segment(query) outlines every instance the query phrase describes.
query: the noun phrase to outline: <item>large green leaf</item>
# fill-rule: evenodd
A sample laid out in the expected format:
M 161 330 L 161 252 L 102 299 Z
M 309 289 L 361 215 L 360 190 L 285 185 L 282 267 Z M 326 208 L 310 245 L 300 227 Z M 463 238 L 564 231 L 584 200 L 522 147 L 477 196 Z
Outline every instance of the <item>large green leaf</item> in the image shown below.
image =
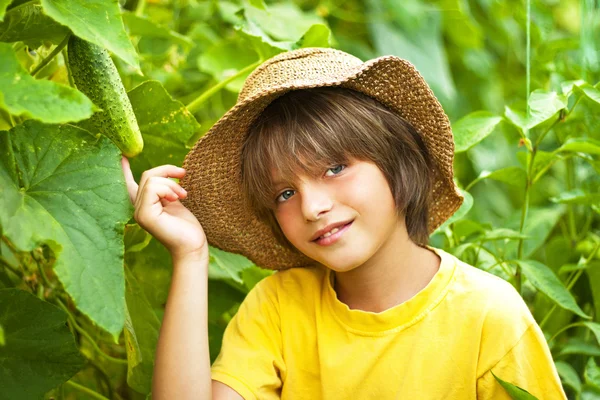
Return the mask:
M 4 43 L 0 43 L 0 85 L 0 107 L 4 108 L 14 115 L 24 116 L 50 123 L 60 123 L 83 120 L 90 117 L 97 108 L 84 94 L 70 87 L 47 80 L 37 80 L 29 75 L 19 63 L 11 46 Z
M 128 268 L 125 268 L 126 284 L 126 297 L 129 320 L 125 325 L 125 335 L 128 363 L 127 383 L 132 388 L 140 393 L 147 394 L 151 392 L 152 375 L 154 364 L 154 353 L 156 349 L 160 327 L 160 322 L 151 305 L 148 301 L 142 288 L 135 277 Z
M 491 373 L 499 384 L 503 387 L 513 400 L 537 400 L 537 398 L 524 389 L 521 388 L 509 382 L 503 380 L 497 376 L 492 371 Z
M 180 166 L 189 149 L 186 145 L 187 141 L 200 127 L 196 120 L 181 102 L 173 99 L 158 81 L 147 81 L 128 92 L 133 109 L 144 140 L 144 149 L 140 154 L 130 160 L 134 176 L 139 177 L 143 171 L 164 164 L 172 164 Z
M 29 251 L 46 242 L 56 255 L 55 272 L 79 309 L 98 325 L 113 335 L 116 344 L 124 323 L 125 309 L 123 265 L 123 235 L 124 225 L 133 213 L 123 176 L 120 151 L 111 141 L 103 136 L 96 139 L 87 131 L 68 125 L 46 125 L 33 120 L 29 120 L 7 132 L 0 132 L 0 224 L 3 228 L 3 233 L 20 250 Z
M 502 117 L 496 116 L 489 112 L 485 111 L 476 111 L 462 118 L 453 124 L 452 129 L 455 142 L 455 152 L 457 153 L 465 151 L 481 141 L 494 131 L 495 127 L 502 121 Z
M 562 308 L 569 310 L 584 318 L 591 318 L 579 306 L 570 292 L 549 267 L 535 260 L 515 260 L 522 269 L 523 273 L 532 284 L 532 285 L 545 294 Z
M 4 21 L 0 25 L 0 42 L 13 42 L 22 41 L 32 48 L 36 48 L 46 41 L 56 44 L 59 44 L 69 32 L 69 29 L 59 24 L 44 14 L 41 5 L 32 3 L 11 9 L 6 13 Z
M 83 367 L 85 359 L 81 356 L 70 331 L 66 324 L 67 314 L 59 308 L 38 298 L 29 292 L 16 289 L 0 289 L 0 324 L 3 328 L 5 345 L 0 347 L 0 399 L 4 400 L 23 399 L 40 399 L 51 389 L 67 381 Z
M 40 0 L 46 14 L 58 22 L 67 26 L 79 37 L 107 49 L 139 71 L 139 63 L 136 52 L 125 31 L 118 0 Z

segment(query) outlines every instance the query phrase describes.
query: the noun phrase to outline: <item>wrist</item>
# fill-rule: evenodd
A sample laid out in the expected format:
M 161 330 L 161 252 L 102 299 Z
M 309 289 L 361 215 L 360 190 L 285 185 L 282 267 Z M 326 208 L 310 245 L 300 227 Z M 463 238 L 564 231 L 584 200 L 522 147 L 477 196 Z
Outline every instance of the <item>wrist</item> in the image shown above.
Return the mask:
M 172 251 L 171 254 L 174 263 L 191 262 L 204 262 L 208 265 L 209 259 L 208 249 L 204 250 L 192 251 Z

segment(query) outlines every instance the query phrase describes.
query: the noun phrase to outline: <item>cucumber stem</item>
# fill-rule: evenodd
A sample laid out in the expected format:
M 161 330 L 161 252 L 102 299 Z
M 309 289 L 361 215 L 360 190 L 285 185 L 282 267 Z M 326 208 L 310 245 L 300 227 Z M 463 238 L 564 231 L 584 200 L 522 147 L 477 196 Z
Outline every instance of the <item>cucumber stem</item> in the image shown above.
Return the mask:
M 38 73 L 57 55 L 58 55 L 67 44 L 70 36 L 72 34 L 68 33 L 65 37 L 55 48 L 49 55 L 40 62 L 30 74 L 34 77 Z

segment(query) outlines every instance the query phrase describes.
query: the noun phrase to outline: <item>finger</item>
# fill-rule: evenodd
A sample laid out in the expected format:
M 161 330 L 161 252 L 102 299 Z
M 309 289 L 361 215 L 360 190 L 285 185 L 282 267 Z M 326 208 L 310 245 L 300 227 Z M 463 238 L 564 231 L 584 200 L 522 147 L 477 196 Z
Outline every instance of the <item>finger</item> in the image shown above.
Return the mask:
M 153 176 L 155 177 L 151 177 L 146 180 L 146 185 L 149 185 L 150 183 L 155 184 L 161 184 L 166 185 L 171 188 L 174 192 L 178 194 L 178 196 L 185 196 L 187 195 L 187 191 L 181 187 L 178 183 L 168 178 Z
M 137 196 L 138 190 L 138 185 L 135 181 L 132 173 L 128 159 L 124 156 L 122 156 L 121 163 L 128 191 L 130 198 L 132 204 L 135 204 Z
M 167 184 L 148 181 L 143 191 L 141 192 L 136 205 L 136 209 L 140 209 L 139 213 L 144 215 L 151 207 L 165 199 L 165 200 L 174 201 L 178 200 L 179 196 L 174 189 Z
M 142 190 L 145 185 L 147 180 L 152 177 L 177 178 L 181 178 L 185 175 L 186 171 L 182 168 L 172 165 L 169 164 L 156 167 L 146 171 L 142 174 L 139 185 Z

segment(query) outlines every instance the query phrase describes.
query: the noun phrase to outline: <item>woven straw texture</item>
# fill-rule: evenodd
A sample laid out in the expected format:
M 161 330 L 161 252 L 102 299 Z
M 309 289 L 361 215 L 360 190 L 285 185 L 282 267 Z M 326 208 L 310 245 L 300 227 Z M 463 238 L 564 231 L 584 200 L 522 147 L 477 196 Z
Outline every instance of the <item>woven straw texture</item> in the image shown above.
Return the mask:
M 449 120 L 430 88 L 412 64 L 395 56 L 384 56 L 364 62 L 353 56 L 339 50 L 327 48 L 304 48 L 279 54 L 260 65 L 248 77 L 237 99 L 237 103 L 198 140 L 185 158 L 183 165 L 187 173 L 180 183 L 189 195 L 182 202 L 198 219 L 204 230 L 209 244 L 223 250 L 244 255 L 261 268 L 276 270 L 313 265 L 314 261 L 295 249 L 291 250 L 279 244 L 268 226 L 259 220 L 247 202 L 241 186 L 241 146 L 249 126 L 271 101 L 290 90 L 329 86 L 340 86 L 361 92 L 374 98 L 398 113 L 415 127 L 422 136 L 433 158 L 435 181 L 429 212 L 430 220 L 428 226 L 430 234 L 454 213 L 464 201 L 453 181 L 453 166 L 454 144 Z

